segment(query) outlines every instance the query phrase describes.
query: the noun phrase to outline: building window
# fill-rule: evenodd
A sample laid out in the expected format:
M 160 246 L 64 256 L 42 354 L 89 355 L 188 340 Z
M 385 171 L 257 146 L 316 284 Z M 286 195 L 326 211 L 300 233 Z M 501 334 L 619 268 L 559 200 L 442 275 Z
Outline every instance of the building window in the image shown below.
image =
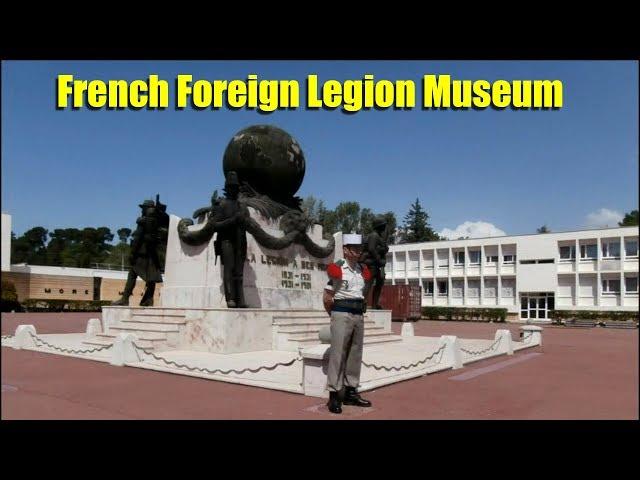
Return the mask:
M 72 292 L 72 294 L 77 294 L 77 290 L 75 289 L 73 289 Z
M 89 294 L 89 290 L 85 290 L 85 295 L 88 295 Z
M 447 296 L 448 292 L 448 282 L 446 281 L 439 281 L 437 282 L 438 290 L 438 296 Z
M 478 280 L 468 280 L 467 291 L 467 296 L 470 298 L 479 298 L 480 294 L 480 281 Z
M 458 252 L 454 252 L 454 264 L 457 265 L 464 265 L 465 261 L 465 258 L 464 251 L 456 251 Z
M 620 294 L 620 279 L 602 279 L 602 294 Z
M 637 257 L 638 255 L 638 241 L 636 240 L 626 240 L 625 243 L 625 253 L 626 257 Z
M 516 255 L 504 255 L 503 258 L 503 263 L 506 264 L 511 264 L 515 263 L 516 259 Z
M 429 280 L 423 280 L 423 295 L 427 296 L 433 295 L 434 287 L 434 282 Z
M 572 246 L 561 246 L 560 249 L 560 259 L 563 261 L 569 261 L 575 259 L 575 245 L 570 245 Z
M 64 293 L 64 289 L 59 289 L 59 293 L 62 294 Z
M 452 297 L 455 298 L 462 298 L 464 294 L 464 281 L 462 280 L 453 280 L 452 283 Z
M 638 278 L 637 276 L 635 277 L 625 277 L 625 292 L 628 293 L 633 293 L 637 294 L 638 292 Z
M 609 241 L 602 243 L 602 248 L 603 258 L 620 258 L 620 241 Z
M 486 256 L 486 263 L 489 264 L 496 264 L 498 261 L 498 256 L 496 255 L 492 255 L 490 256 Z
M 480 254 L 480 250 L 470 250 L 469 253 L 469 260 L 470 264 L 474 265 L 478 265 L 480 262 L 480 258 L 481 258 Z
M 484 296 L 487 298 L 495 298 L 497 294 L 497 280 L 491 279 L 485 279 L 484 286 Z
M 595 260 L 597 257 L 597 244 L 586 244 L 584 245 L 580 245 L 580 258 L 587 260 Z
M 45 293 L 51 293 L 51 289 L 50 288 L 46 288 L 44 289 Z
M 502 279 L 501 297 L 506 298 L 511 298 L 514 296 L 515 284 L 515 280 L 513 279 Z

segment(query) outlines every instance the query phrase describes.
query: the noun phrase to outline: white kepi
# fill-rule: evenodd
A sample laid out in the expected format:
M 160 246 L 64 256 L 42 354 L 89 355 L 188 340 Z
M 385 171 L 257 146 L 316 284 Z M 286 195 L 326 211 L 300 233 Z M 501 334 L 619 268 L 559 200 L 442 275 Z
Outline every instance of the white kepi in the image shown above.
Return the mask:
M 343 239 L 343 246 L 346 245 L 361 245 L 362 243 L 362 235 L 353 233 L 348 233 L 350 234 L 343 234 L 342 241 Z

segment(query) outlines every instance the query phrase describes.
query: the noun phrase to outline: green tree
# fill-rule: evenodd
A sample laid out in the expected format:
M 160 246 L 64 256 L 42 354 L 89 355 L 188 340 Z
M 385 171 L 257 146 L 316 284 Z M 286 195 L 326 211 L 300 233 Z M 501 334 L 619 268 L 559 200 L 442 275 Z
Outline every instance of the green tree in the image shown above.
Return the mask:
M 130 228 L 121 228 L 117 230 L 117 234 L 121 243 L 128 243 L 128 239 L 131 235 L 132 231 Z
M 69 228 L 65 229 L 57 229 L 49 233 L 50 240 L 47 246 L 46 259 L 47 257 L 47 265 L 58 266 L 76 266 L 73 248 L 79 243 L 81 231 L 75 228 Z
M 633 210 L 630 212 L 626 213 L 622 221 L 618 223 L 622 227 L 627 226 L 638 226 L 639 224 L 639 211 L 637 210 Z
M 46 245 L 48 232 L 45 228 L 38 226 L 26 231 L 22 236 L 15 238 L 15 233 L 13 236 L 14 239 L 11 245 L 11 258 L 13 263 L 24 263 L 36 265 L 46 265 Z
M 537 233 L 540 234 L 546 233 L 550 233 L 551 231 L 546 224 L 537 229 Z
M 404 219 L 404 234 L 402 238 L 402 243 L 409 243 L 429 241 L 435 241 L 440 239 L 437 233 L 433 231 L 428 222 L 429 216 L 426 211 L 422 208 L 418 198 L 411 206 L 409 211 Z

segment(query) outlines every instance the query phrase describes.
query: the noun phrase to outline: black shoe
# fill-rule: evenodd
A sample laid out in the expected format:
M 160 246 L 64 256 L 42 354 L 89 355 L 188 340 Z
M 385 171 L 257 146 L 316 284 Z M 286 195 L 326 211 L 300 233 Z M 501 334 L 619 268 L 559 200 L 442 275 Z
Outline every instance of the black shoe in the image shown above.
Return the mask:
M 340 414 L 342 413 L 341 402 L 339 396 L 339 392 L 330 391 L 330 398 L 327 404 L 329 411 L 335 414 Z
M 112 306 L 129 306 L 129 299 L 128 295 L 127 297 L 124 296 L 119 299 L 111 303 Z
M 371 407 L 372 403 L 369 401 L 362 398 L 357 392 L 355 388 L 351 387 L 346 387 L 344 401 L 342 402 L 346 405 L 351 405 L 361 407 Z

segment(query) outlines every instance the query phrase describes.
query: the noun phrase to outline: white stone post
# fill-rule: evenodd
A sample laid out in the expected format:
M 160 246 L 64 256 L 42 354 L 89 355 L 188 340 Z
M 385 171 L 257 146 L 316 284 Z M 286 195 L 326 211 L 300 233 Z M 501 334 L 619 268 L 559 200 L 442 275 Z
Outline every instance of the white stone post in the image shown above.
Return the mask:
M 438 345 L 439 349 L 444 343 L 445 347 L 442 359 L 441 364 L 445 366 L 451 366 L 451 368 L 456 369 L 462 368 L 463 365 L 462 360 L 462 355 L 460 349 L 458 338 L 455 336 L 441 336 Z
M 512 336 L 510 330 L 506 329 L 500 329 L 496 331 L 494 339 L 496 342 L 500 337 L 501 339 L 500 343 L 496 349 L 496 353 L 511 355 L 514 353 L 513 349 Z
M 535 345 L 542 346 L 542 332 L 543 328 L 539 326 L 533 325 L 527 325 L 519 327 L 523 332 L 523 342 L 525 337 L 527 337 L 530 333 L 531 337 L 527 342 L 527 345 L 531 345 L 531 346 Z
M 32 325 L 19 325 L 15 332 L 13 348 L 19 350 L 26 347 L 36 347 L 35 341 L 32 336 L 37 335 L 35 327 Z
M 138 353 L 133 343 L 138 341 L 138 337 L 134 334 L 130 333 L 120 333 L 116 338 L 112 350 L 112 355 L 110 363 L 115 366 L 123 366 L 128 363 L 144 361 L 143 355 Z
M 401 336 L 406 337 L 410 337 L 414 336 L 414 327 L 413 322 L 407 321 L 409 322 L 404 322 L 402 325 L 401 332 Z
M 102 328 L 100 320 L 101 319 L 93 318 L 88 320 L 85 335 L 85 339 L 90 339 L 98 334 L 102 333 Z

